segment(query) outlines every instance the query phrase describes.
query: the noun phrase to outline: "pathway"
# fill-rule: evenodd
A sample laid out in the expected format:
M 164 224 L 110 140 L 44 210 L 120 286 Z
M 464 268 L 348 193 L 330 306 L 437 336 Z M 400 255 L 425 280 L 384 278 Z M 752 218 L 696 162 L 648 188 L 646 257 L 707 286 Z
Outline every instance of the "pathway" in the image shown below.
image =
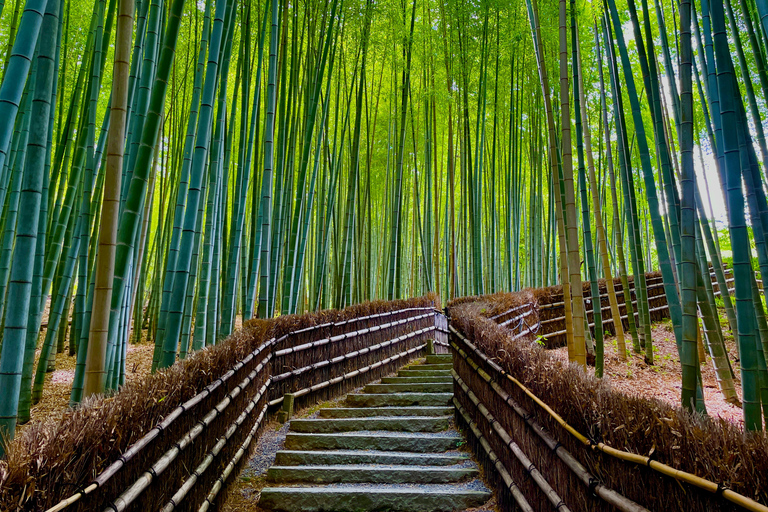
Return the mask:
M 412 364 L 400 370 L 397 377 L 383 378 L 381 383 L 366 385 L 362 393 L 347 395 L 344 407 L 320 409 L 318 419 L 292 419 L 285 443 L 285 449 L 277 453 L 274 465 L 267 471 L 269 486 L 262 490 L 259 505 L 262 509 L 291 512 L 415 511 L 454 511 L 480 506 L 490 499 L 491 493 L 480 481 L 477 467 L 465 453 L 456 450 L 463 439 L 453 427 L 451 355 L 428 355 L 426 364 Z

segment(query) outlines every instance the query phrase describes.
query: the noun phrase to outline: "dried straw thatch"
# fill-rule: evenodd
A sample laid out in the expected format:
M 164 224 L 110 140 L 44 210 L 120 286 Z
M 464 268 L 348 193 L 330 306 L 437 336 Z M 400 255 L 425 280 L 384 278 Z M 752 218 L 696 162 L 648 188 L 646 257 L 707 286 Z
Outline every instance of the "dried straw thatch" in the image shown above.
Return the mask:
M 689 413 L 656 400 L 630 397 L 612 390 L 608 384 L 575 366 L 563 364 L 528 339 L 514 341 L 511 332 L 490 320 L 484 312 L 493 306 L 483 302 L 462 304 L 450 308 L 452 325 L 488 357 L 523 384 L 579 432 L 617 449 L 648 456 L 657 461 L 717 483 L 763 503 L 768 503 L 768 437 L 761 433 L 748 433 L 728 422 Z M 738 509 L 735 505 L 719 496 L 680 482 L 646 467 L 620 460 L 587 447 L 569 433 L 517 386 L 475 356 L 481 369 L 494 377 L 505 391 L 606 486 L 650 510 L 716 511 Z M 460 358 L 454 358 L 457 373 L 470 387 L 531 460 L 537 461 L 537 468 L 572 510 L 613 510 L 606 503 L 595 497 L 509 406 Z M 547 510 L 552 507 L 544 495 L 534 484 L 506 446 L 495 437 L 492 429 L 465 394 L 457 389 L 457 399 L 472 415 L 498 455 L 535 510 Z M 481 458 L 484 450 L 471 439 L 470 443 Z M 510 503 L 511 496 L 499 496 L 502 503 Z M 458 336 L 451 335 L 452 342 L 461 343 Z M 491 475 L 493 466 L 488 464 L 487 470 Z
M 243 326 L 252 330 L 265 338 L 273 337 L 277 339 L 286 334 L 310 327 L 331 323 L 338 323 L 358 317 L 368 316 L 401 309 L 422 307 L 440 309 L 440 299 L 436 294 L 431 293 L 422 297 L 402 300 L 386 301 L 370 301 L 348 307 L 342 310 L 325 310 L 299 315 L 284 315 L 270 320 L 254 319 L 245 321 Z

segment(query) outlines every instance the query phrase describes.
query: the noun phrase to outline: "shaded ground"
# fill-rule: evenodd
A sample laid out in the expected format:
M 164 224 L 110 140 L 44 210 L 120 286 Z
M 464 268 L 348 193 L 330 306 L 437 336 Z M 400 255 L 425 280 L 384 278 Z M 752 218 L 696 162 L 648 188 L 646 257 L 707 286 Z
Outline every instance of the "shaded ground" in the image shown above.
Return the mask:
M 642 354 L 635 353 L 632 349 L 632 338 L 626 333 L 626 345 L 629 352 L 627 361 L 620 361 L 615 337 L 608 337 L 605 342 L 605 355 L 604 378 L 615 389 L 629 395 L 647 398 L 656 398 L 677 407 L 681 406 L 681 392 L 682 372 L 671 323 L 667 320 L 661 323 L 653 324 L 652 331 L 654 350 L 654 366 L 646 364 Z M 706 362 L 701 364 L 702 379 L 704 386 L 704 398 L 708 414 L 713 417 L 720 417 L 739 425 L 743 424 L 742 409 L 724 401 L 718 386 L 711 357 L 707 354 Z M 734 340 L 726 324 L 723 328 L 726 345 L 734 372 L 734 382 L 737 394 L 741 399 L 741 383 L 740 366 L 735 357 L 736 351 Z M 550 351 L 554 356 L 567 361 L 567 346 Z

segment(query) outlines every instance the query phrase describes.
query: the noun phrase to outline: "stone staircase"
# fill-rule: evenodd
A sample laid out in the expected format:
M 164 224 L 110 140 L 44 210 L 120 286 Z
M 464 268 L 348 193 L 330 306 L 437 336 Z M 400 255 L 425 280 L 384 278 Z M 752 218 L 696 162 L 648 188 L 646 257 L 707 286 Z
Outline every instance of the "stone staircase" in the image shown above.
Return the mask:
M 274 465 L 267 471 L 269 486 L 262 490 L 259 505 L 262 509 L 290 512 L 427 511 L 452 511 L 478 507 L 490 499 L 491 493 L 479 480 L 477 467 L 466 455 L 456 450 L 462 439 L 453 427 L 452 383 L 450 355 L 427 355 L 426 364 L 413 364 L 400 370 L 397 377 L 384 377 L 380 383 L 367 385 L 362 393 L 347 395 L 344 407 L 321 409 L 317 419 L 293 419 L 285 441 L 285 450 L 278 451 Z

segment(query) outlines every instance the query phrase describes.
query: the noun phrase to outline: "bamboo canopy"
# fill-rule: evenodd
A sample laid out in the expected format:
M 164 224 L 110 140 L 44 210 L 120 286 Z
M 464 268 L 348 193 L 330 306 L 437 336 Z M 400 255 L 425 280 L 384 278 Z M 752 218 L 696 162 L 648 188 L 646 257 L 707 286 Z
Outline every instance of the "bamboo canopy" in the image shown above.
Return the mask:
M 768 274 L 768 146 L 763 118 L 768 97 L 768 4 L 765 0 L 587 1 L 332 0 L 308 2 L 232 0 L 0 0 L 0 390 L 0 433 L 8 442 L 46 392 L 45 379 L 65 352 L 77 360 L 69 405 L 125 387 L 128 346 L 145 341 L 154 344 L 152 371 L 170 367 L 233 333 L 244 322 L 345 307 L 378 299 L 399 300 L 433 293 L 442 300 L 556 286 L 563 312 L 541 320 L 567 346 L 570 360 L 600 377 L 613 335 L 620 359 L 631 350 L 655 364 L 651 323 L 668 314 L 681 362 L 683 408 L 707 413 L 699 366 L 710 355 L 724 399 L 738 404 L 737 375 L 746 430 L 762 430 L 768 407 L 768 322 L 763 275 Z M 730 355 L 726 343 L 732 336 L 737 345 Z M 729 356 L 739 359 L 738 376 Z

